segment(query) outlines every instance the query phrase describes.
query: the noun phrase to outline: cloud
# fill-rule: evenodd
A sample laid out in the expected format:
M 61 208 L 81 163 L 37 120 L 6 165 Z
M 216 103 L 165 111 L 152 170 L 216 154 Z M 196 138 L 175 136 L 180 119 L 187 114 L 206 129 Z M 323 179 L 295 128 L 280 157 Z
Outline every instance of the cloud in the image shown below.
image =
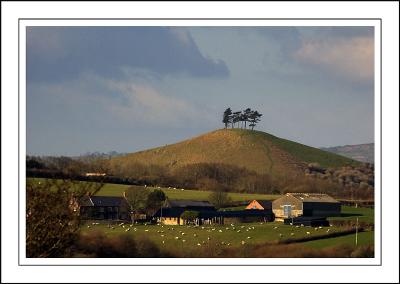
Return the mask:
M 144 69 L 161 75 L 176 74 L 186 74 L 190 76 L 213 78 L 228 77 L 229 71 L 224 61 L 209 58 L 201 53 L 198 47 L 187 30 L 183 28 L 155 27 L 27 27 L 27 81 L 62 81 L 76 78 L 82 73 L 89 72 L 110 78 L 117 78 L 123 74 L 122 69 L 127 68 L 133 68 Z
M 123 96 L 123 100 L 116 101 L 112 97 L 107 103 L 110 111 L 121 118 L 127 120 L 139 121 L 146 124 L 161 125 L 183 125 L 189 120 L 194 120 L 198 115 L 198 111 L 190 104 L 183 100 L 160 94 L 160 93 L 150 86 L 141 85 L 131 82 L 109 80 L 105 80 L 105 85 L 112 92 Z
M 351 79 L 362 81 L 373 80 L 374 76 L 374 40 L 370 37 L 347 37 L 345 38 L 323 39 L 311 40 L 313 39 L 304 40 L 300 49 L 297 50 L 293 55 L 293 57 L 303 63 L 321 66 Z

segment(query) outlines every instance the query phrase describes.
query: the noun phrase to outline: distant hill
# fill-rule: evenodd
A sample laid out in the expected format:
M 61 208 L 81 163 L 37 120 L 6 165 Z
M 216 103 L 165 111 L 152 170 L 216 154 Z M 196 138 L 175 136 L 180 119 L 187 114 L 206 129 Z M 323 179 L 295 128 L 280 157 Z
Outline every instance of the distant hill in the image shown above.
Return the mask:
M 331 147 L 326 148 L 322 148 L 320 149 L 326 151 L 347 157 L 358 161 L 363 162 L 374 163 L 374 143 L 370 143 L 368 144 L 350 145 Z
M 110 162 L 112 167 L 121 167 L 128 164 L 135 163 L 139 163 L 149 165 L 157 165 L 173 169 L 178 169 L 182 166 L 199 163 L 220 163 L 243 167 L 249 170 L 262 174 L 267 173 L 273 175 L 277 174 L 282 175 L 299 173 L 303 174 L 309 163 L 318 163 L 320 166 L 334 168 L 350 165 L 358 165 L 359 163 L 351 159 L 292 141 L 280 138 L 264 132 L 239 129 L 220 129 L 177 143 L 121 156 L 111 158 Z

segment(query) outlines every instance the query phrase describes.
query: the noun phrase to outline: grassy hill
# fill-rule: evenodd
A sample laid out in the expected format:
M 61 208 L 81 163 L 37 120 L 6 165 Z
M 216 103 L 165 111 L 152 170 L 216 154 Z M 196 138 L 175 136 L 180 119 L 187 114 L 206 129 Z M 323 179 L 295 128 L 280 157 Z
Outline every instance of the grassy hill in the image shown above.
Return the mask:
M 116 167 L 128 163 L 139 163 L 149 165 L 159 165 L 173 170 L 185 165 L 200 163 L 222 163 L 246 168 L 261 174 L 268 173 L 273 175 L 303 173 L 308 163 L 318 163 L 323 167 L 338 167 L 346 165 L 356 165 L 359 163 L 351 159 L 288 140 L 280 138 L 264 132 L 239 129 L 219 129 L 194 138 L 177 143 L 134 153 L 119 157 L 112 158 L 110 162 L 112 166 Z

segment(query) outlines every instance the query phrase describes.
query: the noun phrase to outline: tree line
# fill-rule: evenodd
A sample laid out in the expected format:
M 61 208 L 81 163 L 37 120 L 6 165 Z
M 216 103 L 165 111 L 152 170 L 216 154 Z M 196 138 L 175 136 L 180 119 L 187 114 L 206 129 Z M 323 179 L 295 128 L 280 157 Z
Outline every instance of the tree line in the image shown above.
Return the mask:
M 260 117 L 263 115 L 256 110 L 251 110 L 250 108 L 246 108 L 246 109 L 242 111 L 238 111 L 232 112 L 231 108 L 227 108 L 224 112 L 223 115 L 223 119 L 222 121 L 227 129 L 230 125 L 231 128 L 242 128 L 247 129 L 247 127 L 249 127 L 252 131 L 259 121 L 260 123 Z

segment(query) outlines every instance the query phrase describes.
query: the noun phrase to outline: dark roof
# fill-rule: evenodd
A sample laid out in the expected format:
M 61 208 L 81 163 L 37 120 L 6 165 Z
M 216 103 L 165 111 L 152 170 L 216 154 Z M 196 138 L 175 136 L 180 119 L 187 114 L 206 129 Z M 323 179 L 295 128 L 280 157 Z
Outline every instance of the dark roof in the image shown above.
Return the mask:
M 100 196 L 85 196 L 80 199 L 80 202 L 79 202 L 81 206 L 114 206 L 118 207 L 120 206 L 127 205 L 127 200 L 123 197 Z
M 326 194 L 312 193 L 289 193 L 285 194 L 288 196 L 292 196 L 303 202 L 317 202 L 334 203 L 338 203 L 340 202 L 336 200 L 330 196 Z
M 219 211 L 220 215 L 220 216 L 227 217 L 244 217 L 263 216 L 270 216 L 272 215 L 272 211 L 261 210 L 253 209 L 245 209 L 247 210 L 228 211 Z
M 155 217 L 176 217 L 180 217 L 180 215 L 186 210 L 183 208 L 162 208 L 162 210 L 160 209 L 152 216 Z
M 190 207 L 205 207 L 214 208 L 214 206 L 210 203 L 207 201 L 203 201 L 185 200 L 168 200 L 167 202 L 167 206 L 170 207 L 183 207 L 181 208 Z
M 255 200 L 265 209 L 271 209 L 272 207 L 272 202 L 269 200 Z

